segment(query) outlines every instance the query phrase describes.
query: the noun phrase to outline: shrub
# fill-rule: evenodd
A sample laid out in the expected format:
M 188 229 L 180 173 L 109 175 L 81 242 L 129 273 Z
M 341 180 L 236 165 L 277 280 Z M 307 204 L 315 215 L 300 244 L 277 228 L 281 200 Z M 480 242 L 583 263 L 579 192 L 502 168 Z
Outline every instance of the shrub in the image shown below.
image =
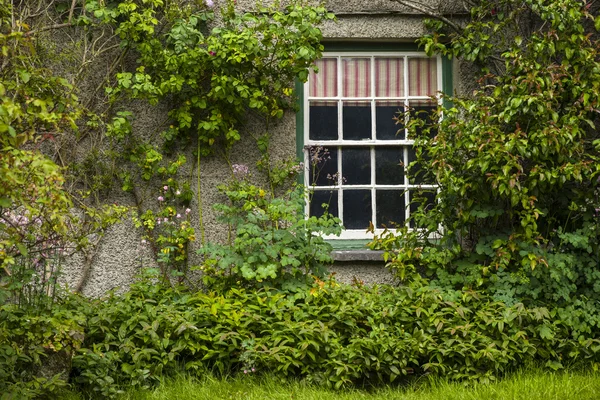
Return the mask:
M 579 331 L 573 321 L 557 318 L 558 313 L 544 308 L 528 308 L 520 304 L 507 306 L 479 293 L 466 291 L 449 294 L 427 287 L 415 290 L 409 288 L 340 286 L 334 282 L 317 281 L 311 289 L 291 296 L 276 291 L 232 289 L 226 293 L 193 293 L 181 288 L 164 287 L 147 281 L 136 284 L 129 293 L 97 302 L 90 312 L 84 347 L 74 357 L 75 381 L 88 390 L 108 397 L 129 386 L 150 387 L 162 377 L 183 370 L 200 376 L 208 371 L 221 375 L 239 372 L 273 371 L 288 377 L 304 377 L 312 381 L 335 387 L 392 382 L 410 375 L 444 375 L 452 379 L 490 381 L 529 361 L 541 361 L 554 368 L 579 360 L 599 361 L 600 344 L 596 331 Z
M 72 296 L 63 300 L 63 302 L 41 312 L 34 308 L 25 308 L 12 304 L 0 304 L 0 391 L 2 399 L 17 398 L 21 399 L 34 398 L 55 393 L 60 388 L 66 386 L 72 356 L 74 351 L 79 348 L 83 340 L 84 314 L 78 311 L 81 303 L 77 297 Z

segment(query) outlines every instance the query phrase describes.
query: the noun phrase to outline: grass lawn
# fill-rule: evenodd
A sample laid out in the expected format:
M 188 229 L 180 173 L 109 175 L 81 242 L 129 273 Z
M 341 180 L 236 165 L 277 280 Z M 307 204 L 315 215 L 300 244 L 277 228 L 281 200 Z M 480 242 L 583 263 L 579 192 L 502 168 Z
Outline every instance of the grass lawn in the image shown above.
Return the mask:
M 178 400 L 201 399 L 266 400 L 340 400 L 368 399 L 381 400 L 430 400 L 434 399 L 447 400 L 477 399 L 490 400 L 504 399 L 509 400 L 562 400 L 566 399 L 585 400 L 593 400 L 600 399 L 600 372 L 551 372 L 536 370 L 528 370 L 509 377 L 497 383 L 486 385 L 481 384 L 468 386 L 458 383 L 451 383 L 441 380 L 431 381 L 424 379 L 405 387 L 384 388 L 374 391 L 352 390 L 336 391 L 328 390 L 301 382 L 281 382 L 272 377 L 239 377 L 222 380 L 211 378 L 206 378 L 200 381 L 183 377 L 164 382 L 161 386 L 151 391 L 132 391 L 122 396 L 119 400 Z M 69 400 L 84 399 L 75 395 Z

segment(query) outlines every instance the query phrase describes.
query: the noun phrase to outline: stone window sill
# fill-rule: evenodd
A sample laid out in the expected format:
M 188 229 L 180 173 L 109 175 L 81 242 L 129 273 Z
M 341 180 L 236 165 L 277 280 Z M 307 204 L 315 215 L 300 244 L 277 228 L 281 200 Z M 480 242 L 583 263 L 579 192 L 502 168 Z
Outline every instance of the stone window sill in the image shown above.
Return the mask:
M 366 261 L 379 262 L 383 262 L 383 251 L 370 250 L 364 249 L 359 250 L 335 250 L 330 253 L 335 262 L 340 262 Z

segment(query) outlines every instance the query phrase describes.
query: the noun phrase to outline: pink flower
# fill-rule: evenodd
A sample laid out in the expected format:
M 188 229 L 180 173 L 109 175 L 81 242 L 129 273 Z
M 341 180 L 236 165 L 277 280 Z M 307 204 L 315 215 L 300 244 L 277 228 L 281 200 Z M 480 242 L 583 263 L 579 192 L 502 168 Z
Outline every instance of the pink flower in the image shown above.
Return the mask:
M 181 214 L 178 213 L 176 216 L 176 218 L 181 218 Z
M 168 190 L 168 186 L 166 185 L 163 187 L 164 191 L 167 191 Z
M 206 0 L 206 6 L 210 8 L 212 8 L 214 5 L 214 1 L 212 0 Z
M 188 214 L 192 211 L 191 210 L 190 208 L 186 208 L 185 213 Z
M 246 374 L 249 372 L 246 370 L 243 371 L 245 375 Z
M 175 194 L 178 196 L 181 194 L 180 190 L 177 190 Z
M 142 244 L 146 244 L 148 242 L 144 239 L 142 239 L 141 242 Z
M 209 51 L 209 55 L 214 56 L 217 54 L 213 51 Z
M 163 196 L 159 196 L 157 200 L 160 202 L 164 201 L 164 200 Z

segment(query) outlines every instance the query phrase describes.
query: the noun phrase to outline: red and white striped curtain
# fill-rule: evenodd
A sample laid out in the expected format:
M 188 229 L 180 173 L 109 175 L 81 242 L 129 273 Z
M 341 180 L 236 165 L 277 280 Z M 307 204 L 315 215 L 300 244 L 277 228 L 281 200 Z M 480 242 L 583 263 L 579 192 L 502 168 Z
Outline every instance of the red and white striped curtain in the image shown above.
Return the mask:
M 381 97 L 431 96 L 436 94 L 438 86 L 437 79 L 437 60 L 433 58 L 418 57 L 408 59 L 408 92 L 407 94 L 404 79 L 404 58 L 376 58 L 374 67 L 375 89 L 374 97 Z M 371 97 L 371 58 L 341 58 L 342 88 L 341 96 L 350 98 L 363 97 Z M 311 72 L 309 78 L 309 96 L 324 98 L 338 96 L 338 67 L 336 58 L 323 58 L 316 62 L 318 73 Z
M 430 96 L 435 95 L 438 89 L 437 78 L 437 63 L 435 58 L 409 58 L 408 61 L 409 89 L 409 96 Z
M 405 96 L 404 83 L 404 58 L 377 58 L 375 61 L 375 68 L 376 89 L 375 97 L 401 97 Z
M 337 87 L 338 83 L 337 74 L 337 58 L 324 58 L 316 61 L 316 66 L 318 69 L 318 73 L 310 72 L 309 79 L 309 97 L 337 97 Z

